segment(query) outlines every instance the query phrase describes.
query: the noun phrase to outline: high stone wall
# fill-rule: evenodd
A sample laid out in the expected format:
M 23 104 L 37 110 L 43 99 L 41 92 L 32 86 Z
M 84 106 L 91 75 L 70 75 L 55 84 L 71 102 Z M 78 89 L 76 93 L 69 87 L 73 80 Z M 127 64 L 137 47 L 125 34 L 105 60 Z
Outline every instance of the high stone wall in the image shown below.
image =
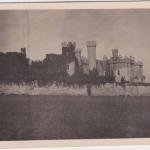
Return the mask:
M 87 87 L 85 86 L 81 87 L 77 86 L 69 86 L 71 87 L 65 86 L 58 86 L 54 85 L 41 87 L 32 85 L 15 85 L 17 84 L 7 85 L 1 84 L 0 87 L 0 94 L 7 94 L 5 95 L 12 94 L 16 94 L 20 95 L 24 94 L 31 95 L 61 95 L 80 96 L 88 96 L 87 89 Z M 122 95 L 129 96 L 150 96 L 150 86 L 142 86 L 144 85 L 139 86 L 135 86 L 131 85 L 123 86 L 112 84 L 106 84 L 103 86 L 91 86 L 91 95 L 94 96 L 124 96 Z

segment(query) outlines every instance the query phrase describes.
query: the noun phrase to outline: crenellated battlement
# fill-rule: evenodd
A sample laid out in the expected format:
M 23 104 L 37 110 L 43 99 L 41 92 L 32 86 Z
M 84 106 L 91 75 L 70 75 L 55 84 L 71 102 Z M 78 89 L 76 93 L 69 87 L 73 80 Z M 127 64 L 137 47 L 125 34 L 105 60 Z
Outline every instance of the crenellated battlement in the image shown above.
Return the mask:
M 72 47 L 70 46 L 76 47 L 76 42 L 72 41 L 66 42 L 67 41 L 61 43 L 62 48 L 65 47 Z
M 97 44 L 96 41 L 87 41 L 86 43 L 87 47 L 96 47 Z

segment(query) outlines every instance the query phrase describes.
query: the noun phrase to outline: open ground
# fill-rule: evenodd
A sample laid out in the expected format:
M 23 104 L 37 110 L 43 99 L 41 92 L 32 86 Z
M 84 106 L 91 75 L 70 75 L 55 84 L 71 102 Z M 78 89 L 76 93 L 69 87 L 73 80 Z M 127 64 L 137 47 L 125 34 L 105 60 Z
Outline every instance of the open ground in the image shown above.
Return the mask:
M 90 96 L 92 97 L 84 96 L 45 96 L 13 95 L 0 95 L 0 140 L 33 140 L 56 139 L 87 139 L 110 138 L 135 138 L 150 137 L 150 97 L 146 97 L 116 96 Z

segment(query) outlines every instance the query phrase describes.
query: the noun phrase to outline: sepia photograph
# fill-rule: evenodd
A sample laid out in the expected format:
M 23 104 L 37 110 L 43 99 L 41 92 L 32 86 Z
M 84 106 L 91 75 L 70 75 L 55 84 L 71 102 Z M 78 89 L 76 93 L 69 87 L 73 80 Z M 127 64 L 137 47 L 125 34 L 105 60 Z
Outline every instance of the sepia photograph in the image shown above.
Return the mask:
M 56 9 L 16 10 L 0 10 L 0 141 L 44 140 L 102 139 L 146 138 L 150 138 L 150 29 L 150 9 L 133 9 Z

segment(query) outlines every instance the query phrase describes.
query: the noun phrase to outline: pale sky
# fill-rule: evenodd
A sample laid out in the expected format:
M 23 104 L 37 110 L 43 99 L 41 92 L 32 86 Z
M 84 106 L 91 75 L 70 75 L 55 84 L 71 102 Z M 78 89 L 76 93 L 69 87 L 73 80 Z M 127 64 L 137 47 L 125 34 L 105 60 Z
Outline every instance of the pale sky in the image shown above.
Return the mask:
M 48 10 L 12 11 L 0 11 L 0 52 L 15 51 L 19 51 L 21 47 L 27 47 L 27 55 L 30 59 L 35 60 L 40 60 L 44 59 L 46 53 L 61 53 L 61 41 L 76 41 L 77 47 L 82 49 L 82 55 L 86 56 L 87 51 L 86 48 L 86 41 L 91 40 L 95 40 L 97 43 L 97 58 L 101 60 L 105 53 L 109 58 L 111 56 L 111 52 L 113 48 L 118 48 L 120 54 L 124 56 L 134 56 L 138 60 L 144 62 L 144 73 L 148 81 L 150 81 L 150 70 L 149 72 L 150 64 L 150 10 L 140 10 L 136 9 L 132 10 Z

